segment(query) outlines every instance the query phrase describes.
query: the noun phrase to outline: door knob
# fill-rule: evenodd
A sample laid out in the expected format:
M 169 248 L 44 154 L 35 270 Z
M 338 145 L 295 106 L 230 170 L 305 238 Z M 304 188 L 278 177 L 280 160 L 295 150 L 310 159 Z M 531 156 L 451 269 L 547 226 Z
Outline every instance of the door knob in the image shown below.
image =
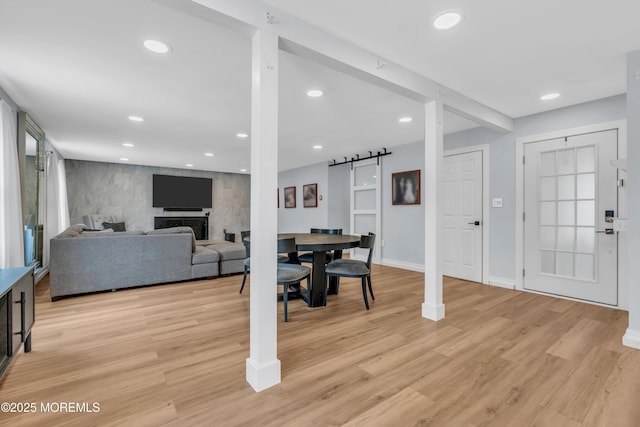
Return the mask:
M 472 225 L 478 226 L 482 224 L 481 223 L 480 221 L 473 221 L 475 222 L 470 222 L 467 224 Z
M 615 234 L 615 232 L 613 228 L 607 228 L 604 230 L 596 230 L 595 233 L 600 234 Z

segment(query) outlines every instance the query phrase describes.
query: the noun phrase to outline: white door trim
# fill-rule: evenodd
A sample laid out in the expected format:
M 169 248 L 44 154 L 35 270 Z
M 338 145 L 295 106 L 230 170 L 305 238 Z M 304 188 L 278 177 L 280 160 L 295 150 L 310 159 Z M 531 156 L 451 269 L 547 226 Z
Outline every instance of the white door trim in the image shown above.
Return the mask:
M 482 180 L 483 192 L 482 209 L 483 215 L 482 242 L 482 284 L 489 284 L 489 229 L 490 225 L 489 220 L 490 201 L 489 196 L 490 185 L 489 176 L 489 151 L 490 147 L 489 144 L 482 144 L 444 151 L 443 157 L 468 153 L 482 151 Z
M 523 160 L 525 144 L 540 141 L 588 133 L 592 133 L 614 129 L 618 130 L 618 140 L 619 158 L 627 158 L 627 119 L 620 120 L 566 129 L 516 138 L 515 156 L 516 168 L 516 179 L 515 220 L 516 230 L 515 289 L 534 293 L 538 292 L 524 289 L 524 283 L 522 274 L 524 266 L 524 228 L 523 224 L 524 206 L 524 169 Z M 618 267 L 619 274 L 618 281 L 618 291 L 619 295 L 618 308 L 627 310 L 628 304 L 628 267 L 626 263 L 626 256 L 621 252 L 625 252 L 626 236 L 622 236 L 619 244 Z M 620 202 L 620 206 L 624 206 L 624 215 L 626 219 L 626 200 Z M 608 305 L 579 300 L 591 304 L 612 307 Z M 565 299 L 572 298 L 558 297 Z

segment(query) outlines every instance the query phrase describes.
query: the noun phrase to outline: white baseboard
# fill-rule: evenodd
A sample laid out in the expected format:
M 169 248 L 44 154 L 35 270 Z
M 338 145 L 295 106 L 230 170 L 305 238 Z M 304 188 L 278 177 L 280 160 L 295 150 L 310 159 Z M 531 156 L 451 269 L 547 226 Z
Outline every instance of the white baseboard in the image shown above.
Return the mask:
M 248 358 L 246 360 L 246 380 L 253 388 L 257 393 L 278 384 L 281 382 L 281 366 L 280 362 L 277 358 L 272 362 L 268 364 L 260 366 L 256 365 L 252 359 Z
M 34 277 L 34 283 L 36 284 L 43 278 L 44 278 L 49 271 L 49 267 L 47 266 L 48 267 L 41 268 L 38 272 Z
M 425 269 L 423 264 L 409 263 L 404 261 L 389 259 L 384 258 L 381 263 L 382 265 L 397 268 L 424 273 Z
M 422 316 L 425 318 L 436 321 L 443 319 L 445 316 L 445 305 L 443 304 L 434 305 L 432 304 L 425 303 L 422 304 Z
M 494 286 L 500 287 L 513 290 L 515 289 L 515 280 L 513 279 L 494 276 L 490 276 L 489 279 L 488 284 Z
M 640 349 L 640 331 L 637 330 L 627 329 L 622 341 L 625 346 L 637 349 Z

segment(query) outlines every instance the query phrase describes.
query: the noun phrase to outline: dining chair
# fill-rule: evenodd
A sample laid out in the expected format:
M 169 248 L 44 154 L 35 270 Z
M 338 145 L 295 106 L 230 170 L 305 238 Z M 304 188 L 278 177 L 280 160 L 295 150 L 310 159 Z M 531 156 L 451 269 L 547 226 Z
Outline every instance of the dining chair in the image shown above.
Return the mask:
M 369 306 L 367 294 L 367 285 L 372 299 L 375 300 L 371 282 L 371 262 L 375 239 L 375 233 L 369 233 L 369 235 L 362 235 L 360 241 L 359 247 L 365 249 L 369 249 L 369 253 L 366 261 L 347 259 L 339 259 L 329 262 L 326 267 L 326 281 L 328 285 L 330 276 L 353 278 L 360 277 L 362 280 L 362 289 L 364 302 L 367 310 L 369 310 Z M 328 286 L 325 286 L 324 303 L 326 305 Z
M 242 293 L 246 283 L 247 275 L 250 271 L 250 241 L 244 239 L 247 237 L 250 237 L 250 231 L 241 231 L 242 242 L 245 247 L 246 257 L 244 261 L 244 265 L 243 278 L 241 286 L 239 293 Z M 289 261 L 297 259 L 297 251 L 293 251 L 296 253 L 291 253 L 286 256 L 278 254 L 277 257 L 277 263 L 291 263 Z M 291 262 L 293 264 L 300 264 L 295 262 Z
M 327 234 L 342 235 L 342 229 L 331 229 L 311 228 L 310 233 L 315 234 Z M 313 263 L 313 256 L 314 258 L 313 252 L 306 252 L 299 255 L 298 258 L 301 262 L 309 263 Z M 330 263 L 333 259 L 333 251 L 327 251 L 325 257 L 325 263 Z
M 244 260 L 244 273 L 242 277 L 242 286 L 240 286 L 240 294 L 244 288 L 244 285 L 247 281 L 247 275 L 251 267 L 251 244 L 248 240 L 244 240 L 245 237 L 249 237 L 252 233 L 249 231 L 241 231 L 240 234 L 242 237 L 242 243 L 244 247 L 246 257 Z
M 284 321 L 288 323 L 288 298 L 289 286 L 294 285 L 299 285 L 302 280 L 306 279 L 307 283 L 306 291 L 309 296 L 311 289 L 310 282 L 311 268 L 297 264 L 282 263 L 278 263 L 277 268 L 277 284 L 283 286 Z M 296 248 L 295 238 L 287 238 L 285 239 L 278 239 L 278 253 L 291 253 L 298 250 Z M 298 292 L 302 292 L 301 288 Z

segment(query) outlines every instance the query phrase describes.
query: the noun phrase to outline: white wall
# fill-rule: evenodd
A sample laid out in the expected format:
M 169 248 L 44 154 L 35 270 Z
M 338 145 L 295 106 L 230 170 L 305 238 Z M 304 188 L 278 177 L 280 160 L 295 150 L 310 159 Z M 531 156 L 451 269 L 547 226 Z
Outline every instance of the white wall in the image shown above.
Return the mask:
M 424 142 L 418 141 L 413 143 L 395 147 L 390 150 L 392 154 L 382 158 L 382 234 L 381 238 L 384 242 L 382 249 L 382 264 L 424 271 L 424 260 L 425 208 L 424 201 L 425 197 Z M 420 188 L 421 205 L 392 205 L 392 185 L 391 181 L 392 173 L 406 171 L 421 169 L 421 179 Z
M 628 207 L 629 229 L 628 233 L 629 249 L 629 259 L 637 262 L 630 262 L 629 269 L 629 330 L 625 338 L 625 343 L 640 349 L 640 265 L 637 261 L 640 257 L 640 196 L 640 170 L 637 166 L 640 162 L 640 50 L 628 54 L 627 60 L 627 111 L 629 119 L 627 123 L 628 149 L 628 190 L 630 195 Z
M 490 199 L 503 198 L 503 208 L 490 208 L 490 223 L 489 246 L 490 260 L 489 273 L 491 277 L 515 279 L 515 139 L 526 136 L 623 119 L 627 117 L 625 95 L 616 96 L 516 119 L 513 132 L 505 134 L 482 128 L 473 129 L 445 136 L 445 150 L 483 144 L 490 144 Z
M 489 143 L 490 168 L 490 187 L 489 198 L 503 198 L 503 208 L 490 208 L 489 254 L 490 258 L 489 276 L 515 280 L 515 139 L 525 136 L 623 119 L 627 117 L 627 105 L 625 94 L 525 117 L 514 120 L 514 131 L 507 134 L 483 128 L 477 128 L 452 134 L 445 135 L 444 149 L 448 150 Z M 382 234 L 379 238 L 383 240 L 382 263 L 419 270 L 424 268 L 424 144 L 423 140 L 412 143 L 394 147 L 390 150 L 393 154 L 382 158 Z M 349 172 L 348 166 L 342 171 L 334 171 L 337 167 L 330 168 L 330 188 L 328 192 L 320 187 L 323 177 L 326 183 L 326 163 L 280 172 L 281 207 L 279 211 L 279 232 L 298 231 L 327 224 L 333 228 L 333 224 L 329 224 L 325 213 L 308 209 L 302 210 L 301 199 L 302 184 L 319 182 L 319 194 L 326 194 L 331 204 L 334 196 L 343 199 L 331 208 L 330 219 L 338 218 L 337 210 L 342 206 L 348 224 Z M 391 202 L 391 173 L 415 169 L 421 169 L 421 205 L 393 206 Z M 282 209 L 282 188 L 290 185 L 297 185 L 298 205 L 297 209 Z
M 328 199 L 327 195 L 328 187 L 328 164 L 323 162 L 310 166 L 288 170 L 279 173 L 278 183 L 280 202 L 278 212 L 278 233 L 297 232 L 308 232 L 310 228 L 328 228 Z M 317 183 L 318 208 L 303 208 L 303 185 Z M 292 186 L 296 186 L 296 208 L 284 208 L 284 188 Z
M 7 93 L 0 86 L 0 99 L 4 100 L 15 112 L 21 111 L 21 109 Z

